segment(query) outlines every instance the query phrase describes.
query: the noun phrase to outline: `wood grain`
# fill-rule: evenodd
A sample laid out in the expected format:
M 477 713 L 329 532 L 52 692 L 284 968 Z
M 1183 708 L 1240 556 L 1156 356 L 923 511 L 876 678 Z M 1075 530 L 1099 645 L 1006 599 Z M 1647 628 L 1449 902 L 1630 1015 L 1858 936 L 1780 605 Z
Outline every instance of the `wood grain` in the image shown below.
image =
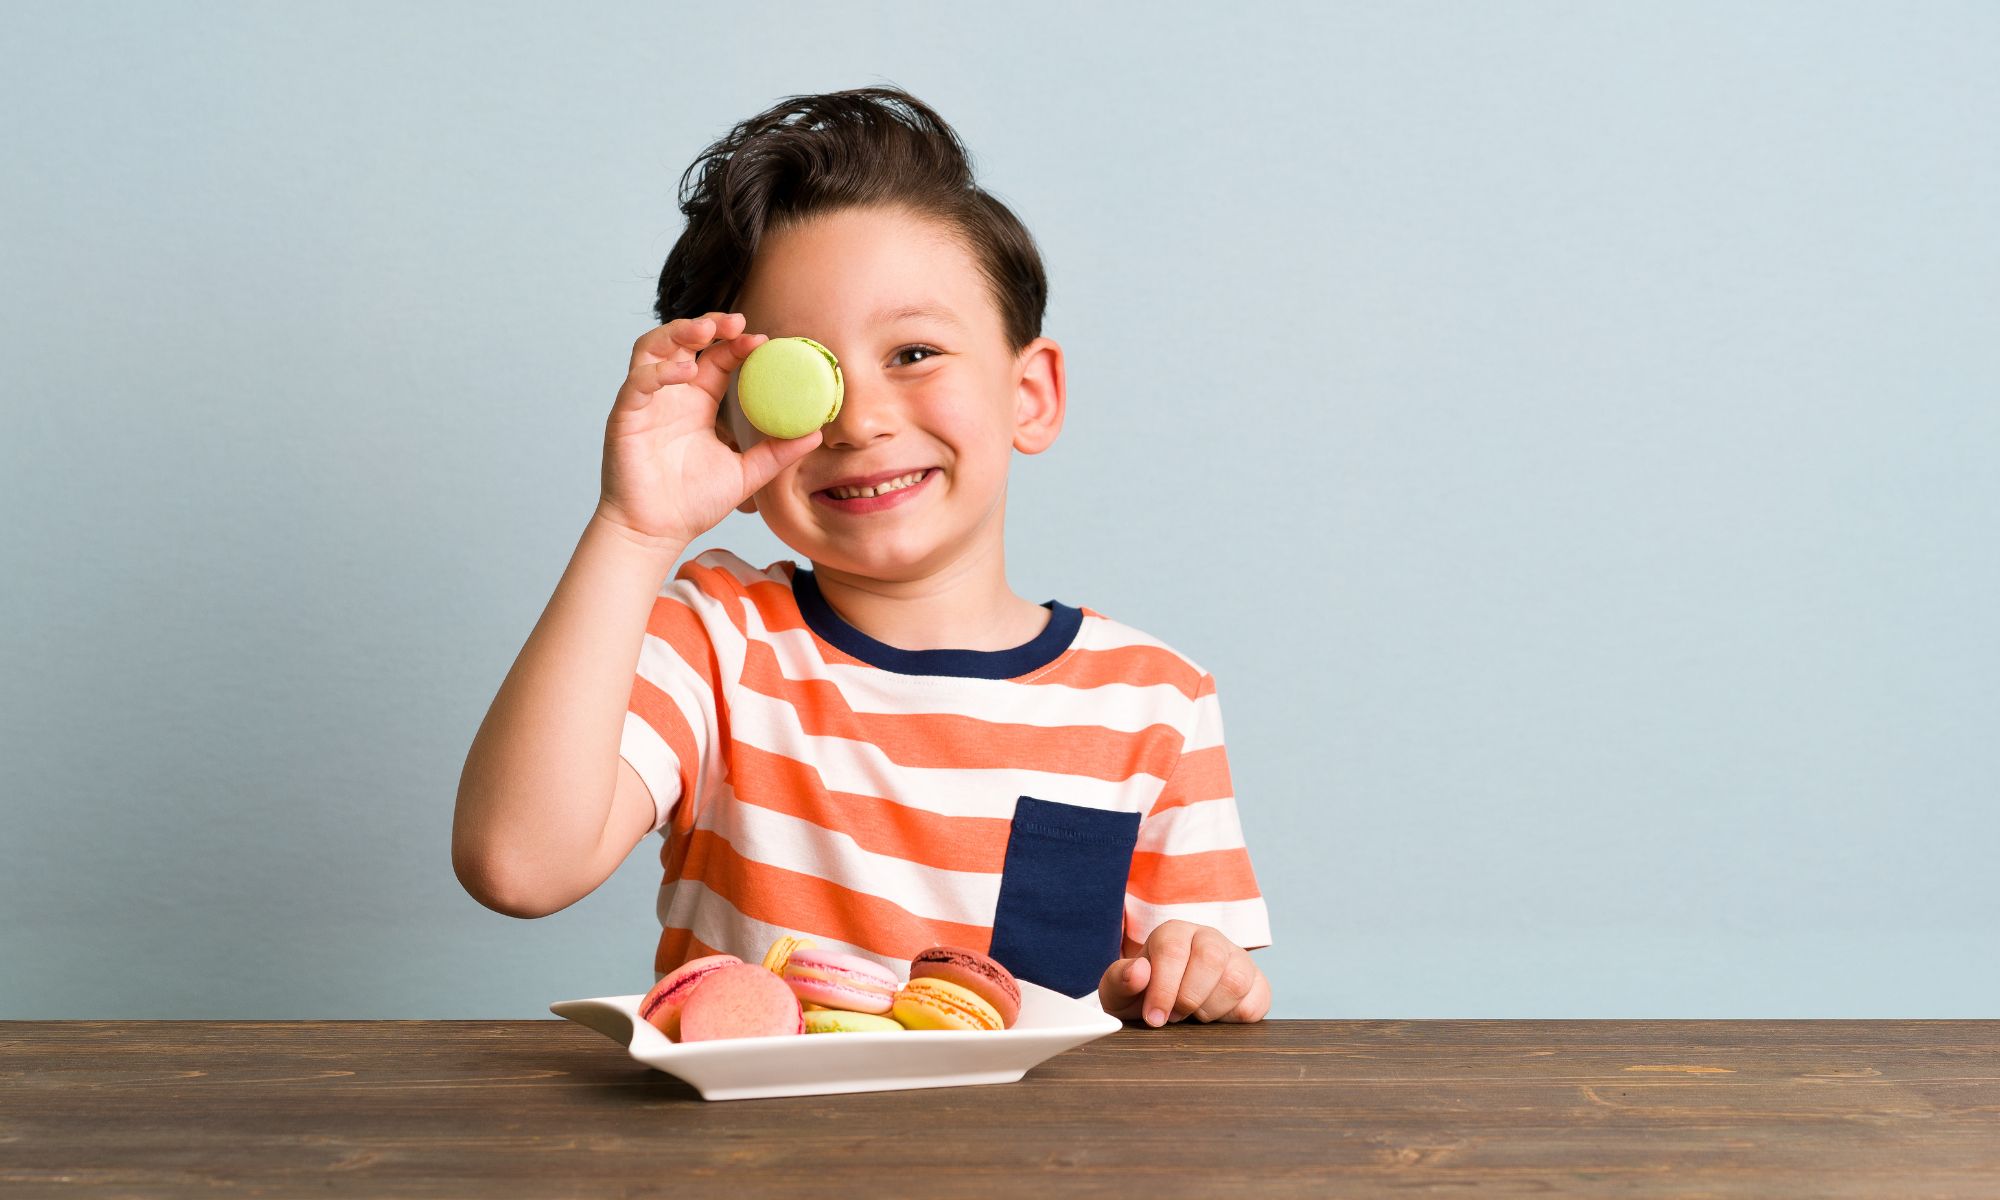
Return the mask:
M 2000 1021 L 1437 1021 L 1295 1021 L 1128 1029 L 1051 1060 L 1014 1085 L 708 1104 L 684 1085 L 632 1062 L 617 1045 L 568 1022 L 0 1022 L 0 1195 L 732 1196 L 904 1194 L 925 1197 L 1451 1195 L 1817 1197 L 2000 1197 Z

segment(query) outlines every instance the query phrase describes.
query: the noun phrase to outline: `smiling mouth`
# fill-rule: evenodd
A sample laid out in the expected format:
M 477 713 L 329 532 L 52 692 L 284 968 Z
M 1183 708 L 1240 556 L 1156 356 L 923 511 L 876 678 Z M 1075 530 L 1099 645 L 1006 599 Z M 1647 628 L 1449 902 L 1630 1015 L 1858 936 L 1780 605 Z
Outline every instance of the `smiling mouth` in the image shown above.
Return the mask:
M 816 495 L 838 500 L 864 499 L 891 493 L 921 484 L 937 468 L 927 468 L 868 487 L 845 486 L 820 490 Z

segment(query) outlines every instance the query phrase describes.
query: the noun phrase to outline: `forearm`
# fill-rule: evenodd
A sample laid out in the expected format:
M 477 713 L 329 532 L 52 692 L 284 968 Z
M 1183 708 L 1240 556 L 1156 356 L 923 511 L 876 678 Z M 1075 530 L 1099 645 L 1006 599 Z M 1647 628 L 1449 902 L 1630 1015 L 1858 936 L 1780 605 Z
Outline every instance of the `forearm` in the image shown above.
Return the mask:
M 537 915 L 551 895 L 573 895 L 604 834 L 612 804 L 622 727 L 650 608 L 685 544 L 644 544 L 593 514 L 556 589 L 497 693 L 470 747 L 460 780 L 453 829 L 453 862 L 460 880 L 481 903 L 520 915 Z

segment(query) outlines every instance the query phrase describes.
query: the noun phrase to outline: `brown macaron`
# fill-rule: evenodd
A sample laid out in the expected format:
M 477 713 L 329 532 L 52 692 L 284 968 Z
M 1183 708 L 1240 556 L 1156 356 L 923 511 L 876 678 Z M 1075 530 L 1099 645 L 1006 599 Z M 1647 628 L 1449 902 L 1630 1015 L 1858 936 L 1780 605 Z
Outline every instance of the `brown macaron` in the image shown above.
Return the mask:
M 910 979 L 929 977 L 957 984 L 972 991 L 990 1004 L 1000 1014 L 1005 1028 L 1012 1028 L 1020 1015 L 1021 1000 L 1019 985 L 1010 971 L 988 955 L 965 948 L 941 945 L 925 949 L 912 959 Z

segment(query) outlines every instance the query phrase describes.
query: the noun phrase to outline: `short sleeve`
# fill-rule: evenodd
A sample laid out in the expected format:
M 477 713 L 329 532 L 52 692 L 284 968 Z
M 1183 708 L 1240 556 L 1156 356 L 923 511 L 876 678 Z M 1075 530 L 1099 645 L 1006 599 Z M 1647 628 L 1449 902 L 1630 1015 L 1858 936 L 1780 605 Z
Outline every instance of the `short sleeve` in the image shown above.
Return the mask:
M 686 567 L 661 590 L 650 611 L 620 739 L 619 756 L 631 764 L 652 795 L 656 810 L 655 832 L 678 819 L 680 828 L 692 827 L 694 814 L 685 799 L 703 795 L 703 772 L 716 740 L 720 672 L 714 646 L 701 614 L 716 601 L 700 591 Z
M 1240 825 L 1228 769 L 1219 704 L 1213 676 L 1204 671 L 1196 689 L 1191 726 L 1159 798 L 1142 819 L 1127 886 L 1124 936 L 1141 944 L 1162 922 L 1179 919 L 1216 928 L 1245 950 L 1271 945 L 1267 907 L 1256 882 Z

